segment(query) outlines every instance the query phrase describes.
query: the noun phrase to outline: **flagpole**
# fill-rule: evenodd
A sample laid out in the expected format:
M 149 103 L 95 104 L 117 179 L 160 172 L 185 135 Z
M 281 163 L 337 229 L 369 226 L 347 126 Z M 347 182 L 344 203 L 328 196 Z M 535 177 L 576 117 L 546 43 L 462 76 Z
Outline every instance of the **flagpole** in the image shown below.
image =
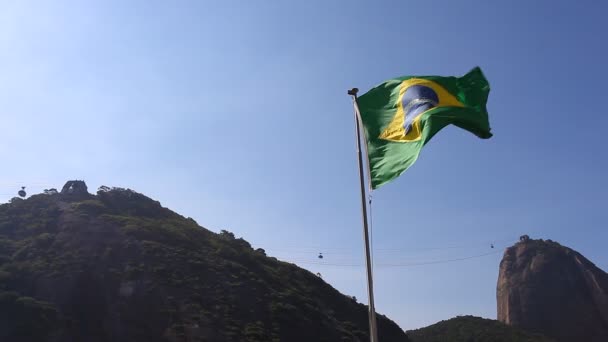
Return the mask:
M 357 99 L 358 88 L 354 88 L 348 91 L 348 95 L 352 96 L 355 115 L 355 121 L 357 145 L 358 164 L 360 183 L 361 202 L 363 223 L 363 229 L 365 248 L 367 279 L 367 285 L 369 304 L 369 310 L 368 314 L 369 318 L 370 340 L 372 342 L 378 342 L 376 319 L 376 314 L 374 302 L 373 279 L 369 238 L 366 199 L 366 191 L 365 186 L 363 164 L 361 142 L 361 129 L 360 114 Z

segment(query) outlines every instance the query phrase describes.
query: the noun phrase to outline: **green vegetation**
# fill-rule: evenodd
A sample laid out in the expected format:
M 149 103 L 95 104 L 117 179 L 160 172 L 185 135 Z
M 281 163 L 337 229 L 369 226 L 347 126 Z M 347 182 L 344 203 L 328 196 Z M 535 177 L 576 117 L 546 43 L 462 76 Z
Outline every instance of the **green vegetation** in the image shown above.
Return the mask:
M 0 326 L 0 340 L 13 341 L 29 340 L 44 341 L 116 341 L 362 341 L 367 341 L 367 308 L 337 291 L 317 276 L 296 266 L 266 256 L 263 249 L 254 250 L 248 242 L 227 231 L 216 234 L 201 227 L 192 219 L 182 217 L 142 194 L 126 189 L 102 187 L 96 195 L 75 192 L 64 194 L 53 191 L 0 205 L 0 315 L 4 324 Z M 381 341 L 407 341 L 407 337 L 397 325 L 383 316 L 378 316 Z
M 511 327 L 498 321 L 471 316 L 459 316 L 448 320 L 442 321 L 427 327 L 407 332 L 409 338 L 414 342 L 552 342 L 553 340 L 537 334 L 528 333 L 516 328 Z
M 248 242 L 225 230 L 217 234 L 201 227 L 192 219 L 183 217 L 161 206 L 159 202 L 128 189 L 102 187 L 96 196 L 85 193 L 73 193 L 66 195 L 52 191 L 0 205 L 0 323 L 0 341 L 167 341 L 171 342 L 186 341 L 367 341 L 367 308 L 353 297 L 341 294 L 317 276 L 296 266 L 267 256 L 262 248 L 254 250 Z M 513 328 L 492 320 L 462 316 L 407 333 L 412 341 L 491 342 L 508 341 L 547 342 L 552 340 Z M 381 341 L 408 341 L 408 336 L 394 323 L 380 314 L 378 322 Z
M 15 292 L 2 291 L 0 294 L 0 319 L 2 323 L 0 331 L 0 340 L 5 341 L 39 341 L 52 336 L 57 327 L 58 313 L 56 308 L 52 304 L 44 302 L 38 301 L 30 297 L 21 297 Z

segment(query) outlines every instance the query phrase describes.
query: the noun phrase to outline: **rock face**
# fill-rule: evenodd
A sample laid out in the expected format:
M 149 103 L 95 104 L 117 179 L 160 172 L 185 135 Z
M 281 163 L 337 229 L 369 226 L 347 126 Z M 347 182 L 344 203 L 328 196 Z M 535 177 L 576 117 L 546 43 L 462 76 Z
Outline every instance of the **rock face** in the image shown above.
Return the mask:
M 555 338 L 559 341 L 571 341 L 602 342 L 608 341 L 608 274 L 597 267 L 578 252 L 552 241 L 526 239 L 522 237 L 521 241 L 506 250 L 500 265 L 497 289 L 497 305 L 498 321 L 530 331 L 536 331 Z
M 65 196 L 80 197 L 86 197 L 89 195 L 87 186 L 84 181 L 76 180 L 72 180 L 67 182 L 66 183 L 61 190 L 61 194 Z

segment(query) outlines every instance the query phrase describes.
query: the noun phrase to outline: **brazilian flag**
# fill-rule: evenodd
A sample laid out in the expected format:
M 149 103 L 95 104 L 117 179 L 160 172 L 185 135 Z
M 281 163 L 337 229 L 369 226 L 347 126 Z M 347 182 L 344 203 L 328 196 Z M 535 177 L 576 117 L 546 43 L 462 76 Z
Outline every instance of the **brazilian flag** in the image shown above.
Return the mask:
M 491 138 L 490 129 L 486 104 L 490 88 L 480 68 L 476 67 L 464 76 L 460 77 L 420 76 L 406 76 L 386 81 L 359 97 L 358 105 L 367 145 L 371 184 L 374 189 L 396 178 L 416 161 L 423 146 L 439 131 L 444 127 L 451 124 L 467 130 L 483 139 Z

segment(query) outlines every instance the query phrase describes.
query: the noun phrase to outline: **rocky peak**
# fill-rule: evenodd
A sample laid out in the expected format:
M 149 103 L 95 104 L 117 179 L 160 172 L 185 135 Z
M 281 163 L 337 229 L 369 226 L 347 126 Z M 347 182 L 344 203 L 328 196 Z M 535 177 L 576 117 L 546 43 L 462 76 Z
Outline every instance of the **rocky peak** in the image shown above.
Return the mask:
M 555 338 L 559 341 L 608 341 L 608 274 L 597 267 L 578 252 L 550 240 L 535 240 L 523 235 L 519 242 L 505 251 L 500 267 L 497 288 L 497 310 L 499 321 L 531 331 L 536 331 Z
M 62 196 L 63 195 L 76 195 L 78 196 L 89 195 L 87 186 L 85 182 L 81 180 L 71 180 L 67 182 L 66 182 L 61 191 Z

